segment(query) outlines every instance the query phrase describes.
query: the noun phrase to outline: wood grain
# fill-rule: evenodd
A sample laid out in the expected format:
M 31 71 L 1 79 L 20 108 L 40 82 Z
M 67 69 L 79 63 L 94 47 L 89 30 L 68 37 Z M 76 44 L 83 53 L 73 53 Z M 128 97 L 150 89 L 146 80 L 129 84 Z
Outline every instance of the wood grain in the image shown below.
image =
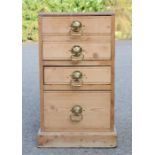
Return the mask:
M 42 100 L 44 100 L 43 96 L 44 98 L 43 91 L 43 69 L 42 54 L 42 44 L 43 46 L 42 42 L 42 38 L 40 32 L 41 32 L 42 22 L 40 18 L 38 20 L 38 25 L 39 29 L 38 33 L 39 31 L 39 67 L 40 73 L 39 71 L 40 75 L 39 74 L 40 82 L 40 127 L 42 131 L 44 128 L 44 110 L 43 112 L 44 105 L 44 101 Z
M 112 38 L 111 42 L 112 50 L 112 60 L 111 67 L 112 65 L 111 74 L 112 89 L 111 104 L 111 128 L 114 128 L 115 120 L 115 109 L 114 111 L 115 103 L 115 16 L 113 16 L 111 17 L 112 23 L 111 21 L 112 26 L 111 24 L 112 32 Z
M 40 76 L 40 130 L 38 134 L 38 146 L 41 147 L 115 147 L 117 135 L 114 126 L 115 81 L 115 17 L 113 13 L 85 13 L 87 14 L 79 13 L 74 14 L 70 13 L 59 14 L 55 13 L 49 14 L 43 13 L 39 15 L 38 25 L 39 23 L 39 54 Z M 84 49 L 83 53 L 85 59 L 76 63 L 70 60 L 71 53 L 69 51 L 73 45 L 79 45 Z M 76 70 L 80 70 L 84 75 L 82 79 L 83 81 L 82 87 L 77 88 L 70 87 L 71 73 Z M 84 110 L 82 113 L 83 119 L 79 122 L 73 122 L 70 120 L 71 108 L 75 105 L 80 105 Z M 73 35 L 70 30 L 70 25 L 74 20 L 78 20 L 84 25 L 80 35 Z
M 68 67 L 44 67 L 44 84 L 65 84 L 70 85 L 71 77 L 72 73 L 75 71 L 80 71 L 83 75 L 82 79 L 83 83 L 83 85 L 88 84 L 110 84 L 111 82 L 111 67 L 109 66 L 104 66 L 102 67 Z
M 95 43 L 100 43 L 109 44 L 111 41 L 111 36 L 101 35 L 90 35 L 74 36 L 70 36 L 69 34 L 67 35 L 61 35 L 55 34 L 53 35 L 42 35 L 42 40 L 45 42 L 60 43 L 74 43 L 76 42 L 77 44 L 84 43 L 90 43 L 88 44 Z
M 77 42 L 69 43 L 60 43 L 44 42 L 43 45 L 43 59 L 46 60 L 70 60 L 71 62 L 71 50 L 74 45 L 79 45 L 82 49 L 82 53 L 84 56 L 84 57 L 83 61 L 88 60 L 110 60 L 111 58 L 111 45 L 110 41 L 109 43 L 102 44 L 98 43 L 91 43 L 93 44 L 85 43 L 80 43 L 78 44 Z
M 60 66 L 58 67 L 63 66 L 71 66 L 75 67 L 80 66 L 91 66 L 89 67 L 94 66 L 106 66 L 104 65 L 110 66 L 111 64 L 111 60 L 104 61 L 106 60 L 102 61 L 96 61 L 90 60 L 84 61 L 80 61 L 76 63 L 72 61 L 54 60 L 50 61 L 48 60 L 44 60 L 43 63 L 44 66 L 55 66 L 53 67 Z
M 90 84 L 86 84 L 81 87 L 72 87 L 69 85 L 63 84 L 59 85 L 61 84 L 46 84 L 48 85 L 44 85 L 44 90 L 76 90 L 74 91 L 78 90 L 82 91 L 87 90 L 87 91 L 96 90 L 111 90 L 112 88 L 111 84 L 105 84 L 107 85 L 103 84 L 92 84 L 94 85 Z
M 80 92 L 82 91 L 44 91 L 44 123 L 45 131 L 102 131 L 106 129 L 110 130 L 110 112 L 111 96 L 111 92 L 109 91 L 103 92 L 105 91 L 91 91 L 93 92 L 86 91 Z M 83 109 L 83 118 L 84 119 L 79 122 L 72 122 L 70 119 L 71 111 L 70 111 L 74 105 L 80 105 Z
M 57 17 L 53 16 L 54 17 L 46 17 L 42 18 L 42 22 L 43 26 L 42 25 L 41 33 L 46 34 L 50 33 L 50 34 L 54 33 L 63 34 L 67 35 L 70 31 L 70 27 L 72 22 L 75 21 L 79 21 L 81 22 L 83 26 L 82 29 L 84 34 L 87 33 L 85 34 L 100 33 L 98 34 L 107 33 L 111 33 L 111 18 L 108 16 L 98 16 L 97 18 L 92 16 L 86 16 L 88 17 L 82 16 L 68 16 L 67 18 L 62 16 L 61 17 Z M 100 25 L 102 26 L 99 26 Z
M 38 136 L 38 147 L 116 147 L 117 145 L 117 134 L 115 128 L 114 130 L 106 132 L 93 132 L 95 131 L 89 132 L 44 132 L 40 130 L 39 129 Z

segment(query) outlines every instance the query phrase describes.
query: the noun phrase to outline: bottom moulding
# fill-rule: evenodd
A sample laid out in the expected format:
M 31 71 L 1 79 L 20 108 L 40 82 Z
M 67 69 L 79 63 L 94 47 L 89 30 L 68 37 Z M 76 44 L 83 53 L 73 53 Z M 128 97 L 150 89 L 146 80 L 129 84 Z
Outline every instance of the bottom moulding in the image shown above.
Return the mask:
M 38 135 L 38 147 L 116 147 L 117 145 L 117 137 L 116 128 L 114 131 L 98 132 L 46 132 L 39 130 Z

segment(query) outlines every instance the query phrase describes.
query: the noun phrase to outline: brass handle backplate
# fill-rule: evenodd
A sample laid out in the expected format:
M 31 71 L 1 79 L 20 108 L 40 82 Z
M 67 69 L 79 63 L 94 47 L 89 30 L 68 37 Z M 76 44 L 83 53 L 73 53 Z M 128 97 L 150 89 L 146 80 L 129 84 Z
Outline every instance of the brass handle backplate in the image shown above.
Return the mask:
M 80 105 L 76 105 L 72 107 L 71 112 L 72 112 L 70 116 L 70 120 L 74 122 L 78 122 L 82 120 L 83 118 L 82 112 L 83 110 L 81 106 Z

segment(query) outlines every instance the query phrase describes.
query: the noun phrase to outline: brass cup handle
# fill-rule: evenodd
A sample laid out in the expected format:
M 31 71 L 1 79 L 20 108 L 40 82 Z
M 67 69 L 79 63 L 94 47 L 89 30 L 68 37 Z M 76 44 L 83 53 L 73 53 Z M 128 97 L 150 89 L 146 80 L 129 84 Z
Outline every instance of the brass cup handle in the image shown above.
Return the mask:
M 76 57 L 80 56 L 82 52 L 82 48 L 78 45 L 74 45 L 71 50 L 72 55 L 76 56 Z
M 74 32 L 79 32 L 80 31 L 82 27 L 82 23 L 79 21 L 73 21 L 71 24 L 71 30 Z
M 84 59 L 84 56 L 82 52 L 83 51 L 82 47 L 81 47 L 78 45 L 74 45 L 71 50 L 71 55 L 72 53 L 71 58 L 71 60 L 76 62 L 80 61 Z
M 70 120 L 74 122 L 78 122 L 82 120 L 83 119 L 83 115 L 82 114 L 83 109 L 80 105 L 76 105 L 72 107 L 71 111 L 72 113 L 70 115 Z
M 71 27 L 70 31 L 70 35 L 76 37 L 78 37 L 82 35 L 83 34 L 83 30 L 81 29 L 85 26 L 83 25 L 82 24 L 80 21 L 73 21 L 70 26 Z
M 82 79 L 83 75 L 82 72 L 78 71 L 74 71 L 71 76 L 73 78 L 71 79 L 77 80 Z
M 83 82 L 82 80 L 83 74 L 79 71 L 74 71 L 71 76 L 71 78 L 72 78 L 70 83 L 72 87 L 78 87 L 82 86 Z

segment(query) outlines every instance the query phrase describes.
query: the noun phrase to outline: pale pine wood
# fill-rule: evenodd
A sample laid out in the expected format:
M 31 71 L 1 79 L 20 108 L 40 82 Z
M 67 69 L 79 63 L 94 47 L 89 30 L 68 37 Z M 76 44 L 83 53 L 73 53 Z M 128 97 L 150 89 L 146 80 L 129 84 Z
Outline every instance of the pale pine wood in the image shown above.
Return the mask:
M 43 69 L 42 54 L 42 44 L 43 46 L 42 42 L 42 38 L 40 32 L 41 32 L 42 22 L 40 18 L 38 19 L 39 31 L 39 62 L 40 76 L 39 74 L 40 82 L 40 126 L 41 130 L 44 130 L 44 111 L 42 110 L 44 107 L 44 103 L 43 99 L 44 101 L 43 96 L 44 98 L 43 91 Z
M 77 44 L 84 43 L 100 43 L 109 44 L 111 41 L 111 36 L 105 35 L 89 35 L 75 36 L 67 35 L 69 36 L 65 35 L 42 35 L 42 40 L 45 42 L 61 43 L 66 43 L 66 42 L 70 43 L 74 43 L 76 42 Z
M 60 43 L 44 42 L 43 45 L 43 59 L 46 60 L 71 60 L 71 50 L 74 45 L 79 45 L 82 49 L 83 50 L 82 54 L 84 55 L 84 59 L 82 60 L 110 60 L 111 58 L 111 42 L 103 44 L 99 43 L 91 43 L 93 44 L 85 43 L 81 43 L 77 44 L 77 42 L 69 43 Z
M 117 135 L 114 129 L 114 99 L 115 94 L 114 87 L 114 79 L 115 39 L 114 33 L 115 31 L 115 16 L 111 14 L 105 16 L 103 15 L 82 15 L 82 19 L 79 13 L 78 15 L 54 15 L 47 15 L 39 16 L 39 45 L 40 79 L 40 124 L 41 130 L 38 134 L 38 146 L 41 147 L 116 147 L 116 139 Z M 71 88 L 69 84 L 63 83 L 60 79 L 67 81 L 64 77 L 61 72 L 49 72 L 48 83 L 45 83 L 45 68 L 61 68 L 62 72 L 64 68 L 74 68 L 76 71 L 78 68 L 86 70 L 89 78 L 84 77 L 87 82 L 88 83 L 79 88 Z M 76 122 L 78 127 L 75 126 L 67 120 L 65 116 L 73 103 L 73 101 L 80 101 L 80 103 L 86 110 L 82 112 L 86 119 L 84 119 L 80 122 Z M 70 28 L 63 26 L 58 22 L 53 23 L 53 19 L 57 18 L 61 19 L 61 23 L 66 23 L 62 20 L 65 19 L 72 21 L 72 19 L 81 19 L 87 23 L 84 28 L 82 35 L 71 35 Z M 86 59 L 77 63 L 76 64 L 69 60 L 68 56 L 65 52 L 67 48 L 75 44 L 83 46 L 85 50 L 84 52 Z M 58 83 L 51 81 L 51 77 L 58 80 Z M 102 69 L 106 67 L 110 67 L 107 72 Z M 56 75 L 61 75 L 59 80 Z M 61 120 L 60 125 L 56 120 Z M 93 72 L 90 68 L 96 68 Z M 102 20 L 104 16 L 107 20 Z M 51 55 L 51 51 L 56 52 Z M 65 96 L 68 93 L 70 97 Z M 102 21 L 106 22 L 101 25 Z M 76 93 L 80 95 L 72 95 Z M 68 121 L 68 125 L 64 122 Z M 82 121 L 86 121 L 82 125 Z M 59 27 L 55 25 L 60 24 Z
M 76 90 L 111 90 L 112 88 L 111 84 L 105 84 L 107 85 L 103 84 L 95 84 L 91 85 L 91 84 L 86 85 L 86 84 L 81 87 L 72 87 L 72 89 L 70 85 L 62 84 L 64 85 L 60 84 L 62 85 L 58 84 L 49 84 L 51 85 L 47 84 L 49 85 L 44 85 L 44 90 L 71 90 L 69 89 Z
M 82 16 L 68 16 L 67 18 L 65 17 L 54 17 L 54 15 L 51 19 L 51 17 L 43 17 L 42 20 L 43 27 L 42 25 L 41 33 L 46 34 L 50 33 L 57 34 L 63 34 L 68 35 L 70 32 L 70 26 L 72 22 L 76 20 L 81 22 L 83 26 L 83 33 L 85 34 L 100 33 L 98 34 L 107 33 L 111 33 L 111 18 L 108 16 L 98 16 L 97 18 L 92 16 L 86 16 L 88 17 Z
M 48 132 L 40 131 L 39 129 L 38 136 L 38 147 L 116 147 L 117 143 L 117 134 L 115 128 L 114 130 L 106 132 L 94 132 L 96 131 L 88 132 Z
M 59 61 L 53 60 L 55 61 L 49 61 L 45 60 L 47 61 L 43 61 L 43 65 L 46 66 L 75 66 L 73 67 L 82 66 L 101 66 L 105 65 L 110 66 L 111 64 L 111 60 L 110 60 L 104 61 L 106 60 L 102 61 L 91 61 L 93 60 L 89 61 L 90 60 L 84 61 L 80 61 L 76 63 L 72 61 L 62 61 L 64 60 Z
M 112 38 L 111 42 L 112 50 L 112 57 L 111 68 L 112 66 L 111 73 L 111 83 L 112 87 L 111 106 L 111 128 L 114 128 L 115 120 L 114 116 L 115 114 L 114 105 L 115 107 L 115 17 L 114 14 L 111 18 L 112 22 L 111 21 L 112 26 L 111 24 L 112 32 Z
M 88 84 L 110 84 L 111 82 L 111 67 L 109 66 L 104 66 L 102 67 L 75 67 L 77 68 L 71 67 L 44 67 L 44 84 L 65 84 L 70 85 L 71 78 L 71 74 L 75 71 L 80 71 L 83 75 L 82 82 L 83 80 L 83 85 Z
M 79 91 L 44 91 L 44 123 L 45 131 L 102 131 L 106 129 L 110 129 L 110 116 L 111 92 L 109 91 L 103 92 L 105 91 L 90 91 L 92 92 L 86 91 L 83 92 Z M 83 118 L 84 119 L 79 122 L 72 122 L 70 119 L 71 110 L 74 105 L 80 105 L 83 109 Z

